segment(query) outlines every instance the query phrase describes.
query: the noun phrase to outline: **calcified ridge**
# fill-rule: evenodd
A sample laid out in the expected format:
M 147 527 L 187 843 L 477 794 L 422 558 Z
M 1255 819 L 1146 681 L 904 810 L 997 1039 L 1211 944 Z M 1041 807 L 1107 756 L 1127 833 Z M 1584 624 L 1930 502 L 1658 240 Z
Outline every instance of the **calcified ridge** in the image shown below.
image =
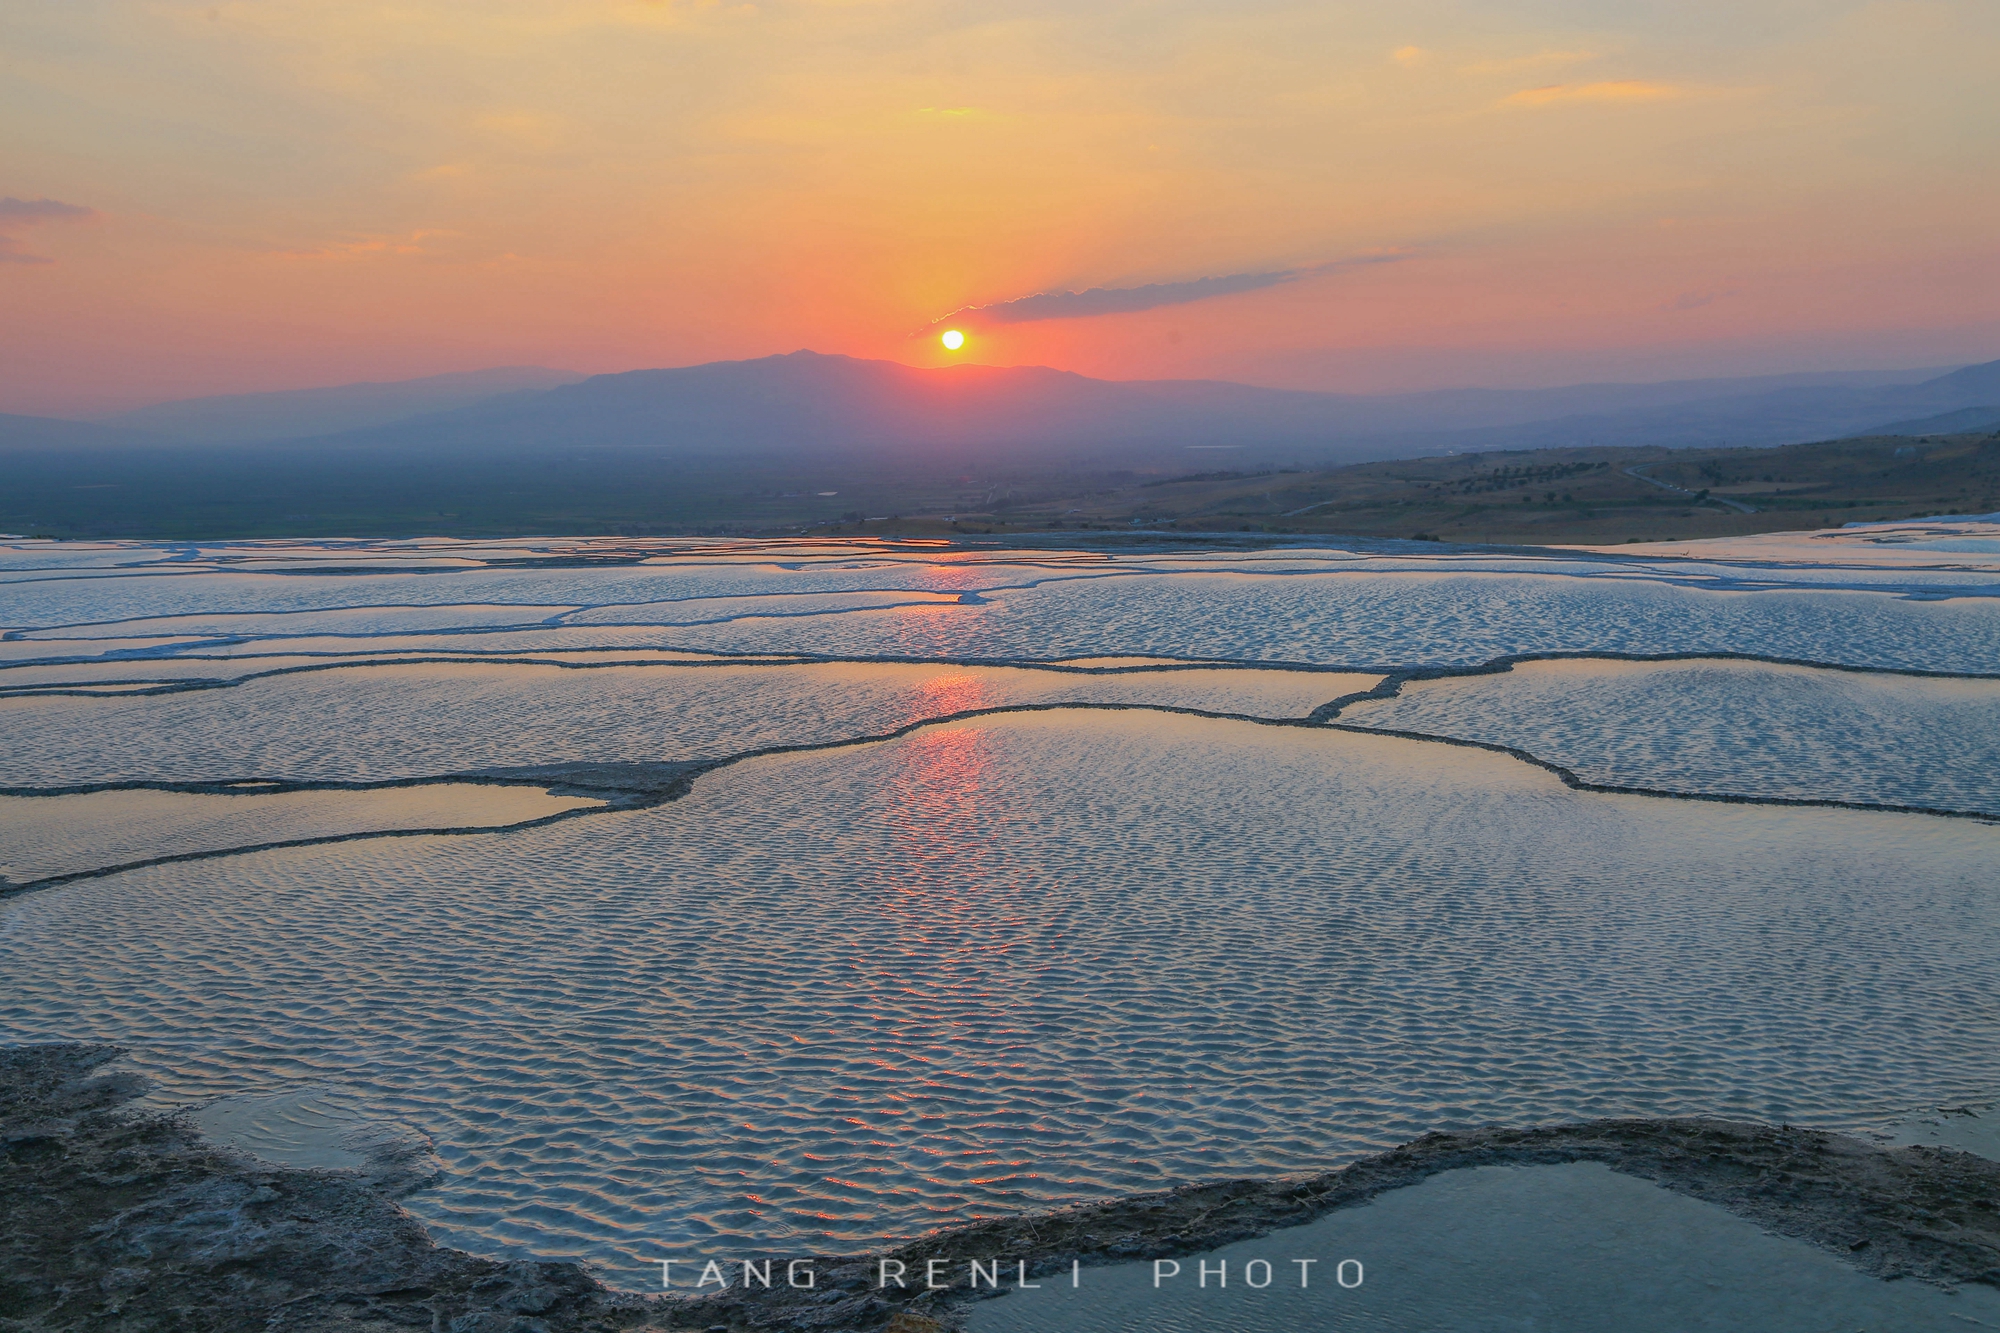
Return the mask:
M 49 786 L 0 786 L 0 797 L 58 797 L 117 791 L 155 791 L 226 796 L 324 791 L 358 792 L 454 784 L 528 787 L 597 798 L 603 803 L 513 823 L 374 830 L 266 841 L 144 858 L 11 883 L 0 879 L 0 898 L 153 866 L 368 839 L 506 833 L 587 816 L 655 807 L 685 795 L 702 775 L 746 761 L 783 754 L 822 752 L 894 741 L 931 727 L 995 716 L 1054 711 L 1149 711 L 1283 728 L 1323 728 L 1501 753 L 1550 773 L 1577 791 L 1735 804 L 1861 810 L 2000 822 L 1992 812 L 1896 803 L 1707 792 L 1589 781 L 1567 766 L 1514 746 L 1464 737 L 1341 722 L 1341 712 L 1356 704 L 1397 698 L 1408 684 L 1503 674 L 1524 663 L 1554 661 L 1648 663 L 1725 661 L 1805 668 L 1857 675 L 1950 680 L 1997 680 L 2000 674 L 1860 666 L 1745 653 L 1635 654 L 1580 652 L 1512 654 L 1473 666 L 1397 668 L 1254 662 L 1166 662 L 1137 666 L 1086 666 L 1013 659 L 830 658 L 715 658 L 706 662 L 625 661 L 576 663 L 515 656 L 484 660 L 487 665 L 555 666 L 575 671 L 634 666 L 670 670 L 707 666 L 894 665 L 993 667 L 1084 675 L 1136 675 L 1178 670 L 1241 670 L 1384 675 L 1375 688 L 1340 696 L 1300 718 L 1277 718 L 1164 704 L 1069 701 L 1001 705 L 923 717 L 896 728 L 828 741 L 758 747 L 708 760 L 664 760 L 652 763 L 576 763 L 495 768 L 371 781 L 293 780 L 250 776 L 206 781 L 128 780 Z M 106 695 L 96 690 L 25 687 L 24 693 L 123 698 L 232 688 L 254 681 L 305 673 L 461 661 L 453 657 L 425 657 L 317 664 Z

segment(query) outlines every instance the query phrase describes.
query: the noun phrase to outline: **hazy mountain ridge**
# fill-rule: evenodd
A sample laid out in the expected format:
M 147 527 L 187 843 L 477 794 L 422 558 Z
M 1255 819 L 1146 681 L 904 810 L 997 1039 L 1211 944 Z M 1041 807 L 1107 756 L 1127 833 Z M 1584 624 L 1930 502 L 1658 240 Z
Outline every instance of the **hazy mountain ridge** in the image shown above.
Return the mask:
M 800 353 L 757 360 L 600 376 L 541 391 L 518 391 L 363 429 L 283 440 L 193 442 L 91 423 L 0 416 L 0 531 L 130 536 L 776 530 L 894 514 L 1018 512 L 1059 495 L 1088 497 L 1154 479 L 1223 472 L 1313 471 L 1381 460 L 1550 448 L 1775 446 L 1880 432 L 1885 424 L 1973 421 L 2000 397 L 2000 362 L 1898 384 L 1876 376 L 1712 382 L 1368 397 L 1307 393 L 1216 382 L 1107 382 L 1053 369 L 961 365 L 932 371 L 887 362 Z M 1467 429 L 1458 422 L 1606 402 L 1646 405 Z
M 1579 444 L 1759 445 L 1838 437 L 2000 400 L 2000 361 L 1909 381 L 1881 372 L 1529 390 L 1454 390 L 1391 396 L 1344 395 L 1262 388 L 1217 381 L 1103 381 L 1049 368 L 963 365 L 932 370 L 804 351 L 771 358 L 597 376 L 550 390 L 310 441 L 321 447 L 355 450 L 420 448 L 491 453 L 550 447 L 658 449 L 692 457 L 907 457 L 920 461 L 1092 465 L 1200 466 L 1202 449 L 1228 450 L 1248 458 L 1334 463 L 1437 452 Z
M 1993 405 L 1970 407 L 1919 419 L 1890 423 L 1874 429 L 1871 434 L 1916 436 L 1986 430 L 2000 427 L 2000 402 Z
M 1579 445 L 1777 444 L 1938 423 L 1961 427 L 2000 399 L 2000 362 L 1950 371 L 1856 372 L 1511 390 L 1461 389 L 1398 395 L 1350 395 L 1264 388 L 1221 381 L 1104 381 L 1050 368 L 960 365 L 934 369 L 802 351 L 768 358 L 582 377 L 537 368 L 508 368 L 400 382 L 191 400 L 121 414 L 94 424 L 126 435 L 71 433 L 75 443 L 283 444 L 350 453 L 385 449 L 494 454 L 555 447 L 643 449 L 702 457 L 957 456 L 980 462 L 1197 465 L 1201 448 L 1325 463 L 1452 451 Z M 0 440 L 19 448 L 62 437 L 60 428 L 0 424 Z
M 68 419 L 0 413 L 0 452 L 25 452 L 39 450 L 86 449 L 151 447 L 172 442 L 143 432 Z
M 1154 385 L 1103 381 L 1049 368 L 965 365 L 929 370 L 893 363 L 797 351 L 786 356 L 598 376 L 536 395 L 316 441 L 334 448 L 422 447 L 491 453 L 548 447 L 662 449 L 690 457 L 899 456 L 930 460 L 1000 449 L 1017 462 L 1075 461 L 1079 456 L 1156 459 L 1192 445 L 1311 445 L 1325 440 L 1325 404 L 1346 401 L 1335 396 L 1195 382 Z
M 1430 437 L 1431 441 L 1460 451 L 1525 448 L 1654 445 L 1670 447 L 1767 446 L 1870 435 L 1968 428 L 1927 425 L 1935 419 L 1954 419 L 1967 410 L 2000 401 L 2000 361 L 1964 368 L 1915 383 L 1865 387 L 1846 385 L 1798 385 L 1710 399 L 1698 399 L 1621 412 L 1597 412 Z
M 544 391 L 585 378 L 578 373 L 538 367 L 502 367 L 398 381 L 354 383 L 340 386 L 178 400 L 96 419 L 96 424 L 145 432 L 189 442 L 240 443 L 311 437 L 392 424 L 425 414 L 455 410 L 505 395 Z

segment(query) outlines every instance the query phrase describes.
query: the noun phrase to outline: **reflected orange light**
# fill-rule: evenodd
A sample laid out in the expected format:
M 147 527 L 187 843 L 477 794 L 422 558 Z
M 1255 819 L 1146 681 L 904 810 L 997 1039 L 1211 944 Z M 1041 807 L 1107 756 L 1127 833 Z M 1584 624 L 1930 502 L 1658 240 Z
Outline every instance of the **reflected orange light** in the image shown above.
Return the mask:
M 996 702 L 983 678 L 972 673 L 931 678 L 917 688 L 911 718 L 948 716 L 988 706 Z
M 989 735 L 975 726 L 953 726 L 920 732 L 904 742 L 907 756 L 890 793 L 885 813 L 902 848 L 894 894 L 916 912 L 946 908 L 982 879 L 981 868 L 991 853 L 983 828 L 993 794 L 988 788 Z M 918 716 L 948 716 L 987 706 L 992 700 L 979 676 L 949 676 L 924 682 L 910 710 Z M 928 927 L 912 923 L 921 934 Z

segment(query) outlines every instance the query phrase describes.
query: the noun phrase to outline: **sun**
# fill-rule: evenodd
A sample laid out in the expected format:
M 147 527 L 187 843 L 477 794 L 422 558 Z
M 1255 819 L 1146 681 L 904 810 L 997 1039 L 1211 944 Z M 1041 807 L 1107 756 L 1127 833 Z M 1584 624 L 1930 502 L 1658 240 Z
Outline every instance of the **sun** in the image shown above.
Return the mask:
M 960 350 L 965 345 L 965 336 L 960 330 L 952 329 L 944 332 L 941 337 L 941 342 L 946 349 L 952 351 Z

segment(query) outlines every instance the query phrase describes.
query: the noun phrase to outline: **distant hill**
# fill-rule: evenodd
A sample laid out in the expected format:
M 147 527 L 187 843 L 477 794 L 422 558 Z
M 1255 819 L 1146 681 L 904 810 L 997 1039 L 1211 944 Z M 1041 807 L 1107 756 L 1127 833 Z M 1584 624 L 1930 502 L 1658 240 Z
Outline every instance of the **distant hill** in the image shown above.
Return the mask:
M 504 367 L 394 382 L 348 384 L 336 387 L 190 399 L 165 403 L 100 419 L 100 424 L 158 434 L 192 442 L 229 443 L 309 437 L 380 426 L 426 414 L 456 410 L 503 395 L 546 390 L 584 378 L 577 373 L 534 367 Z
M 0 454 L 44 450 L 145 447 L 162 443 L 159 439 L 144 432 L 64 419 L 0 413 Z
M 1905 381 L 1888 375 L 1811 375 L 1513 391 L 1473 390 L 1370 396 L 1275 390 L 1214 381 L 1104 381 L 1046 368 L 965 365 L 934 369 L 802 351 L 763 359 L 597 376 L 535 395 L 515 395 L 451 412 L 317 440 L 318 447 L 365 451 L 381 448 L 498 454 L 555 447 L 640 449 L 683 458 L 870 459 L 942 464 L 1199 467 L 1227 453 L 1236 461 L 1338 463 L 1451 451 L 1581 445 L 1762 445 L 1842 436 L 1896 419 L 1956 410 L 1993 401 L 2000 363 Z
M 927 464 L 1180 463 L 1191 449 L 1340 449 L 1335 430 L 1346 402 L 1363 418 L 1372 400 L 1208 382 L 1120 383 L 1044 368 L 965 365 L 934 369 L 802 351 L 763 359 L 597 376 L 537 395 L 509 397 L 450 413 L 313 440 L 313 448 L 361 451 L 422 449 L 448 456 L 472 451 L 486 457 L 563 448 L 610 449 L 692 459 L 859 459 Z
M 2000 404 L 1965 408 L 1920 419 L 1888 423 L 1866 431 L 1856 432 L 1857 436 L 1924 436 L 1972 432 L 2000 428 Z
M 900 521 L 837 525 L 828 534 L 929 536 L 985 529 L 999 522 L 1020 530 L 1168 530 L 1184 533 L 1313 533 L 1337 538 L 1392 537 L 1507 544 L 1608 543 L 1736 535 L 1951 514 L 1984 514 L 2000 509 L 2000 435 L 1957 432 L 1923 439 L 1883 436 L 1758 448 L 1679 449 L 1612 447 L 1491 452 L 1376 462 L 1329 470 L 1226 472 L 1156 481 L 1108 491 L 1045 494 L 986 513 L 910 514 Z
M 854 516 L 992 511 L 1184 474 L 1334 467 L 1370 461 L 1547 448 L 1771 446 L 1884 432 L 1885 423 L 1975 420 L 2000 398 L 2000 362 L 1937 373 L 1810 375 L 1513 391 L 1467 390 L 1392 396 L 1325 395 L 1202 381 L 1109 382 L 1046 368 L 961 365 L 938 369 L 802 352 L 753 360 L 596 376 L 548 388 L 487 392 L 529 371 L 183 403 L 119 416 L 119 426 L 0 416 L 0 529 L 82 535 L 187 536 L 454 533 L 771 531 Z M 399 418 L 287 438 L 239 438 L 255 421 L 329 424 L 345 413 Z M 128 429 L 142 421 L 190 432 L 200 419 L 207 434 L 169 438 Z M 447 409 L 452 395 L 477 394 L 475 402 Z
M 1821 391 L 1864 391 L 1913 385 L 1940 377 L 1951 367 L 1893 371 L 1827 372 L 1638 383 L 1596 383 L 1524 390 L 1450 389 L 1364 400 L 1380 404 L 1389 418 L 1378 423 L 1381 427 L 1413 431 L 1480 430 L 1571 420 L 1588 420 L 1699 405 L 1698 410 L 1726 416 L 1751 399 L 1801 390 L 1808 397 Z
M 1677 401 L 1606 406 L 1589 412 L 1475 429 L 1410 432 L 1403 456 L 1442 451 L 1656 445 L 1674 448 L 1771 446 L 1890 432 L 1885 424 L 1952 413 L 2000 401 L 2000 361 L 1902 383 L 1738 381 L 1734 391 L 1723 388 L 1730 382 L 1708 382 L 1716 391 L 1689 395 Z
M 1216 461 L 1341 463 L 1396 456 L 1533 447 L 1766 445 L 1882 432 L 2000 402 L 2000 362 L 1948 371 L 1834 373 L 1516 390 L 1450 390 L 1400 395 L 1347 395 L 1268 389 L 1215 381 L 1105 381 L 1047 368 L 962 365 L 934 369 L 804 351 L 758 359 L 585 377 L 518 366 L 399 382 L 182 401 L 109 417 L 95 424 L 203 445 L 297 441 L 344 454 L 415 450 L 454 458 L 468 449 L 487 456 L 565 447 L 641 450 L 682 458 L 866 459 L 940 463 L 1199 467 Z M 0 424 L 0 448 L 20 434 Z

